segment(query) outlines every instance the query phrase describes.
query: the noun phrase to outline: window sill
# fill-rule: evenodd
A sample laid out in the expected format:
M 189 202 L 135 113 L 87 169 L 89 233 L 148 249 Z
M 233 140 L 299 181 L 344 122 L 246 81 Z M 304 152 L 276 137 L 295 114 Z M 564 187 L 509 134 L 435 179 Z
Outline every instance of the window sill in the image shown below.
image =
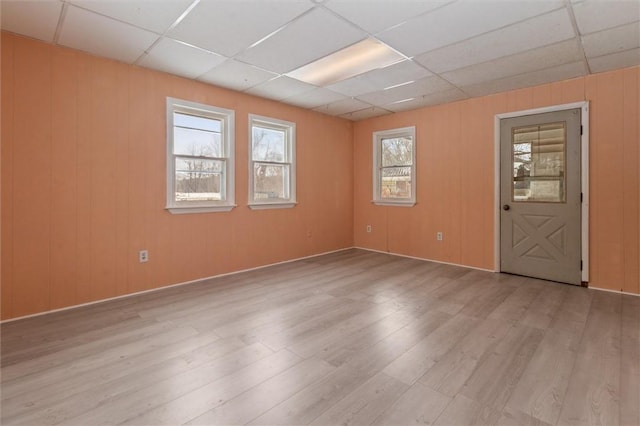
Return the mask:
M 172 214 L 194 214 L 199 213 L 222 212 L 227 212 L 231 210 L 237 206 L 236 205 L 210 206 L 199 206 L 197 207 L 193 206 L 167 207 L 166 209 Z
M 280 202 L 276 203 L 256 203 L 248 205 L 250 209 L 255 210 L 276 209 L 281 208 L 283 209 L 288 208 L 292 208 L 296 206 L 298 202 Z
M 373 200 L 372 203 L 379 206 L 388 206 L 407 207 L 411 207 L 415 206 L 416 202 L 414 201 L 389 201 Z

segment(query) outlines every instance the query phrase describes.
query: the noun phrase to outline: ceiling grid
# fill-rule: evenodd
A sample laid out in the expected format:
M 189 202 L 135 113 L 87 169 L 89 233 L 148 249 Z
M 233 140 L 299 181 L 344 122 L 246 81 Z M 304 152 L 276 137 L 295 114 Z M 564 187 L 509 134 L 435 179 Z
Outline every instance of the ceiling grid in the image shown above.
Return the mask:
M 640 64 L 640 0 L 207 0 L 2 0 L 2 29 L 36 39 L 106 57 L 353 120 L 359 120 L 391 113 L 606 71 Z M 400 60 L 350 77 L 317 85 L 299 80 L 293 71 L 365 40 L 382 43 L 399 55 Z

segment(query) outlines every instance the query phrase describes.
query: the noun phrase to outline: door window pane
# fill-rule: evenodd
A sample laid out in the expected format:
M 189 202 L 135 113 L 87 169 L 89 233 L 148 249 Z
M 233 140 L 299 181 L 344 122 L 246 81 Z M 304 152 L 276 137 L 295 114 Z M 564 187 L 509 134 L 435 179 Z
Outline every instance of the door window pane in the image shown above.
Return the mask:
M 566 142 L 566 122 L 529 126 L 515 127 L 512 132 L 512 165 L 513 169 L 512 200 L 516 202 L 565 202 L 565 196 L 566 178 L 565 174 Z

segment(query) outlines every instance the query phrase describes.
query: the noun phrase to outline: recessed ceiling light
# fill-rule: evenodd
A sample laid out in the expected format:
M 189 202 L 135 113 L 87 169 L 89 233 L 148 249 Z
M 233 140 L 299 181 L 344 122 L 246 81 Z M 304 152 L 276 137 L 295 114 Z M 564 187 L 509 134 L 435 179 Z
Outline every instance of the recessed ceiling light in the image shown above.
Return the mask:
M 286 74 L 288 76 L 318 86 L 325 86 L 363 73 L 390 65 L 406 58 L 383 43 L 372 38 L 368 38 L 309 64 L 303 66 Z

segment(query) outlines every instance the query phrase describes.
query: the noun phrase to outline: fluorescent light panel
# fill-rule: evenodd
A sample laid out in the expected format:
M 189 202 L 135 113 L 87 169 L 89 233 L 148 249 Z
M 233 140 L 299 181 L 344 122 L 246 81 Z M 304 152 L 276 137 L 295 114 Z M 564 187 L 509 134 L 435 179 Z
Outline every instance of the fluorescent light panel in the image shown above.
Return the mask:
M 285 75 L 317 86 L 324 86 L 376 69 L 384 67 L 405 59 L 403 56 L 377 40 L 369 38 L 350 46 L 290 72 Z

